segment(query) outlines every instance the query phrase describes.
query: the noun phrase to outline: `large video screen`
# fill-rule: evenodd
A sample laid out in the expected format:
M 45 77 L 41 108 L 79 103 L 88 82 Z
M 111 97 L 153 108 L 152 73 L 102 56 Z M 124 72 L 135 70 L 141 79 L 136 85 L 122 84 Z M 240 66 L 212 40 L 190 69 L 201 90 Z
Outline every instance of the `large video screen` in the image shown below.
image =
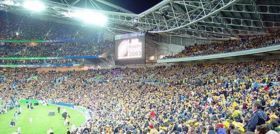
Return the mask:
M 117 35 L 115 38 L 116 45 L 115 46 L 115 57 L 116 61 L 128 63 L 126 64 L 142 64 L 145 59 L 145 54 L 144 50 L 145 46 L 145 34 L 143 33 L 131 33 L 133 34 L 129 34 Z
M 143 42 L 142 42 L 137 38 L 134 38 L 130 39 L 126 39 L 121 41 L 118 46 L 118 54 L 117 58 L 120 59 L 127 59 L 138 58 L 142 58 L 142 55 L 143 51 L 142 53 Z

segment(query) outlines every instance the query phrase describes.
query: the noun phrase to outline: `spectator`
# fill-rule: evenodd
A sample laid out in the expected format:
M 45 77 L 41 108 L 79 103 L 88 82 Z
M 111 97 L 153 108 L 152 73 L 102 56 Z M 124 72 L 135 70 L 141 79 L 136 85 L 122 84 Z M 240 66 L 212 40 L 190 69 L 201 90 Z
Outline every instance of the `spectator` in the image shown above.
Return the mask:
M 258 126 L 256 129 L 255 134 L 266 134 L 269 130 L 266 125 L 263 124 L 263 125 Z
M 256 102 L 253 106 L 253 114 L 246 127 L 247 131 L 251 131 L 254 132 L 256 128 L 257 125 L 260 125 L 265 124 L 266 120 L 267 122 L 267 117 L 266 113 L 262 110 L 262 105 L 258 102 Z

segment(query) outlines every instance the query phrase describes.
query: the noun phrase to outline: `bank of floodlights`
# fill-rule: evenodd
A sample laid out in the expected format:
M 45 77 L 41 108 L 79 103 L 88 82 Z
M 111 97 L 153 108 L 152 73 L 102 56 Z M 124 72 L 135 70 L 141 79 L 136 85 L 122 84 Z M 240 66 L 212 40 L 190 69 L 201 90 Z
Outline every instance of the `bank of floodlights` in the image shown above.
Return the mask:
M 47 7 L 46 6 L 41 0 L 25 0 L 22 5 L 24 8 L 33 12 L 41 12 L 45 10 L 46 10 Z
M 81 10 L 76 10 L 70 13 L 69 13 L 71 17 L 75 18 L 85 23 L 86 24 L 91 25 L 102 26 L 102 27 L 106 25 L 108 20 L 107 16 L 100 12 L 95 10 L 85 9 L 79 9 Z
M 84 9 L 72 9 L 74 10 L 67 12 L 69 13 L 64 13 L 65 16 L 73 18 L 78 20 L 88 25 L 92 25 L 101 26 L 101 27 L 106 26 L 108 19 L 106 15 L 101 12 L 96 10 Z M 43 1 L 41 0 L 26 0 L 22 2 L 22 7 L 33 12 L 41 12 L 47 9 L 47 7 Z

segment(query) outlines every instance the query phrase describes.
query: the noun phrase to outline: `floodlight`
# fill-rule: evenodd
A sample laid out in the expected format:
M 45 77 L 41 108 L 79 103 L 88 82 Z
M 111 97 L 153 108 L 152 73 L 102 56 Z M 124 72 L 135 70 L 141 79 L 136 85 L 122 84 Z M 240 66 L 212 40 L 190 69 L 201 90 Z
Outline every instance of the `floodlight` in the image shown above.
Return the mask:
M 107 16 L 106 16 L 100 12 L 92 10 L 86 9 L 82 9 L 84 10 L 80 10 L 74 11 L 75 12 L 71 13 L 71 16 L 76 18 L 82 21 L 87 24 L 90 24 L 100 26 L 104 26 L 106 25 L 108 20 Z
M 45 10 L 46 8 L 45 4 L 41 1 L 39 0 L 25 0 L 23 4 L 24 5 L 22 6 L 28 10 L 36 12 L 40 12 Z
M 14 6 L 15 4 L 15 2 L 10 0 L 5 0 L 7 1 L 3 1 L 3 4 L 10 6 Z

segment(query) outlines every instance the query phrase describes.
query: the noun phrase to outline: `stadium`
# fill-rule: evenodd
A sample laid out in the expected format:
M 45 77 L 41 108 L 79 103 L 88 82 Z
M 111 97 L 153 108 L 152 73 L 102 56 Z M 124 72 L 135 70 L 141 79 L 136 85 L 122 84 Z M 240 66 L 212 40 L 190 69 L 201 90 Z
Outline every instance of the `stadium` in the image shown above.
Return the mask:
M 175 134 L 280 134 L 280 0 L 275 0 L 0 0 L 0 134 Z

